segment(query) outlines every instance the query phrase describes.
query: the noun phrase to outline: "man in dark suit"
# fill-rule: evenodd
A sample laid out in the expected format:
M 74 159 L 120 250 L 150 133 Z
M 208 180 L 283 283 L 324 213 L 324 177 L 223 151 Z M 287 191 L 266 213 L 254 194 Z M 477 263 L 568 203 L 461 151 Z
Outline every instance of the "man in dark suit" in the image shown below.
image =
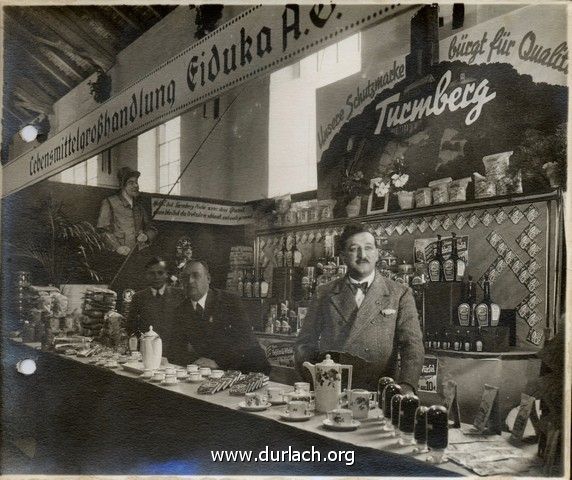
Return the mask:
M 167 286 L 168 272 L 166 261 L 159 257 L 154 257 L 145 264 L 145 277 L 148 287 L 134 294 L 129 308 L 127 320 L 127 330 L 129 334 L 138 330 L 144 332 L 148 330 L 150 325 L 164 339 L 169 339 L 175 310 L 184 301 L 184 292 L 180 289 Z M 170 350 L 165 343 L 165 355 Z
M 186 300 L 177 310 L 170 340 L 174 353 L 170 359 L 175 363 L 183 365 L 193 363 L 206 367 L 268 373 L 271 367 L 252 330 L 250 322 L 246 316 L 239 297 L 227 292 L 211 288 L 209 268 L 205 261 L 190 260 L 185 267 L 180 279 L 185 287 Z
M 384 277 L 375 269 L 379 254 L 374 236 L 362 225 L 347 225 L 340 238 L 343 259 L 348 267 L 348 275 L 323 286 L 309 308 L 295 347 L 296 368 L 304 376 L 307 370 L 301 365 L 305 361 L 322 361 L 326 352 L 336 352 L 340 354 L 340 361 L 351 361 L 354 365 L 354 385 L 376 390 L 379 377 L 387 375 L 397 380 L 405 392 L 414 391 L 417 386 L 424 358 L 424 349 L 421 330 L 413 295 L 409 287 Z M 398 352 L 400 357 L 400 372 L 397 368 Z

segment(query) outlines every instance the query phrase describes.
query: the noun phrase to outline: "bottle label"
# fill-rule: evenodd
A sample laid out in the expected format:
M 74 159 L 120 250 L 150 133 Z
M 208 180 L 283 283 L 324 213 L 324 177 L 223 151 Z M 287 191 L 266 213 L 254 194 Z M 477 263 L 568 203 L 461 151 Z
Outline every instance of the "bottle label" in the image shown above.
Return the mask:
M 138 340 L 137 336 L 134 335 L 130 337 L 128 342 L 129 350 L 135 352 L 133 351 L 137 351 L 138 344 Z
M 460 342 L 456 341 L 454 343 L 454 350 L 456 351 L 460 350 Z
M 440 279 L 440 266 L 439 261 L 435 260 L 431 260 L 433 261 L 429 262 L 428 269 L 430 280 L 433 282 L 438 282 Z
M 462 260 L 457 260 L 457 281 L 459 281 L 463 279 L 465 272 L 465 262 Z
M 454 264 L 453 260 L 449 259 L 443 263 L 444 277 L 447 282 L 451 282 L 455 280 L 454 275 Z
M 478 352 L 482 352 L 483 348 L 482 341 L 478 340 L 476 343 L 476 351 Z
M 471 351 L 470 350 L 470 342 L 465 342 L 464 346 L 464 350 L 467 352 Z
M 468 326 L 470 322 L 470 316 L 471 308 L 469 304 L 467 303 L 463 303 L 459 305 L 458 310 L 458 316 L 459 324 L 462 326 Z
M 481 326 L 488 326 L 489 322 L 488 313 L 488 305 L 484 303 L 483 303 L 476 305 L 475 312 L 475 316 L 480 327 Z
M 495 304 L 491 304 L 491 326 L 497 326 L 499 322 L 501 309 L 500 309 L 499 305 Z

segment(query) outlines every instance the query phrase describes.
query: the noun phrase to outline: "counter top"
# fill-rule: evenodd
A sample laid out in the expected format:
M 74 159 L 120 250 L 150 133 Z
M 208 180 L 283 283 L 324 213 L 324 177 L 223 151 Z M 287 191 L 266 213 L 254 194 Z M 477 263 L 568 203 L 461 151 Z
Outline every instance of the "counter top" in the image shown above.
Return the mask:
M 198 384 L 182 383 L 169 387 L 145 381 L 139 379 L 137 374 L 131 373 L 120 368 L 116 369 L 95 366 L 89 363 L 88 359 L 56 354 L 51 354 L 69 363 L 85 365 L 88 371 L 94 368 L 106 375 L 116 375 L 158 390 L 169 391 L 169 396 L 186 397 L 220 407 L 224 409 L 235 411 L 239 415 L 254 417 L 263 421 L 279 423 L 281 428 L 287 428 L 297 431 L 319 436 L 358 447 L 362 447 L 405 456 L 409 460 L 414 458 L 425 462 L 427 454 L 412 455 L 413 447 L 398 446 L 396 438 L 380 430 L 378 419 L 380 412 L 377 408 L 370 412 L 370 418 L 363 421 L 360 427 L 356 431 L 339 433 L 325 429 L 321 423 L 326 416 L 322 414 L 312 417 L 309 421 L 291 423 L 280 420 L 280 412 L 285 408 L 281 406 L 274 406 L 262 412 L 248 412 L 241 410 L 238 404 L 242 401 L 242 397 L 230 396 L 227 390 L 213 395 L 203 395 L 197 393 Z M 491 440 L 491 437 L 473 436 L 463 433 L 470 426 L 464 425 L 462 429 L 451 429 L 450 434 L 450 449 L 455 450 L 458 445 Z M 522 470 L 528 462 L 533 463 L 536 450 L 534 444 L 522 449 L 522 455 L 518 462 Z M 450 461 L 439 465 L 440 469 L 454 474 L 469 475 L 474 473 Z M 291 391 L 293 387 L 270 381 L 269 386 L 282 387 L 286 390 Z M 509 446 L 507 439 L 508 434 L 504 433 L 502 437 L 493 437 L 496 441 L 501 441 Z M 38 349 L 39 344 L 25 344 L 29 348 Z M 90 375 L 86 375 L 85 383 L 89 382 Z M 279 427 L 270 427 L 270 432 Z

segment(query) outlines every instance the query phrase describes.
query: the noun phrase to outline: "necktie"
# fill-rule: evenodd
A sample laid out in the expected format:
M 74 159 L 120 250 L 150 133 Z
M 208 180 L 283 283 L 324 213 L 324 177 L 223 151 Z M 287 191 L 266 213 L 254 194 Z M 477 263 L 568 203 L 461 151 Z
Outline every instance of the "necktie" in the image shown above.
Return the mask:
M 355 290 L 355 300 L 358 307 L 358 308 L 362 306 L 361 305 L 364 299 L 366 293 L 367 291 L 368 285 L 367 281 L 362 283 L 353 283 L 352 285 L 354 286 Z
M 199 303 L 197 303 L 195 309 L 195 314 L 196 318 L 202 320 L 203 318 L 204 309 L 203 308 Z
M 356 291 L 357 293 L 357 290 L 361 290 L 365 295 L 367 292 L 368 286 L 368 282 L 365 282 L 361 283 L 355 283 L 353 284 L 356 289 Z

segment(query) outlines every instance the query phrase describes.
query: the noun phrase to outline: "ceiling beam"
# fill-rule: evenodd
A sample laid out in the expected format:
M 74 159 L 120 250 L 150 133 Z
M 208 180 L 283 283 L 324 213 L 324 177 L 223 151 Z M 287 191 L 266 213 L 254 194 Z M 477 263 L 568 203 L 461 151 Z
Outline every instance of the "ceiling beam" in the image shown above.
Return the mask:
M 119 16 L 129 25 L 139 34 L 142 34 L 144 30 L 142 26 L 135 22 L 127 15 L 122 12 L 120 8 L 114 6 L 110 8 Z

